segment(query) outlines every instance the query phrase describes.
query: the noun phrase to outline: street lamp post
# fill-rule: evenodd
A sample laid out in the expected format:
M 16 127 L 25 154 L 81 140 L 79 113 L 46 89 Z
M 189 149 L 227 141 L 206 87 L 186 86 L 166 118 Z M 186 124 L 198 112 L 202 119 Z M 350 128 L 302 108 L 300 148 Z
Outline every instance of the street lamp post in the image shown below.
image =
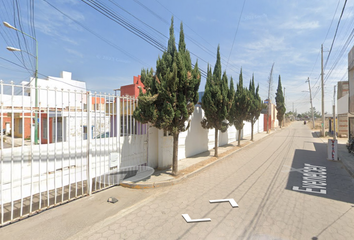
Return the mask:
M 25 33 L 6 22 L 3 22 L 3 25 L 8 28 L 15 30 L 35 40 L 36 46 L 36 54 L 35 56 L 27 52 L 25 53 L 27 53 L 34 57 L 36 61 L 35 68 L 35 111 L 35 144 L 38 144 L 38 90 L 37 86 L 38 74 L 38 43 L 36 39 L 32 36 Z M 16 48 L 11 47 L 7 47 L 8 50 L 11 51 L 23 51 L 23 50 Z

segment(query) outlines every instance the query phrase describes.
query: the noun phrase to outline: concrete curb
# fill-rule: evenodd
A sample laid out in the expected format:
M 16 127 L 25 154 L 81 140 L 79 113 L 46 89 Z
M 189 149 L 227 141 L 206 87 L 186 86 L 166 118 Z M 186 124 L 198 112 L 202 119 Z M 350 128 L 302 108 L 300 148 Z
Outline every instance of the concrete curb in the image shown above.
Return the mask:
M 254 141 L 249 140 L 247 145 L 235 150 L 224 156 L 218 158 L 214 161 L 208 164 L 197 169 L 196 170 L 185 175 L 180 176 L 168 181 L 164 181 L 151 183 L 144 183 L 124 182 L 120 183 L 120 186 L 128 188 L 137 189 L 147 189 L 163 187 L 175 185 L 179 183 L 179 182 L 183 180 L 191 177 L 204 170 L 223 159 L 253 144 L 266 138 L 272 134 L 280 131 L 278 130 L 274 130 L 276 131 L 272 131 L 264 137 L 258 140 Z M 207 161 L 214 157 L 211 157 L 203 161 Z M 282 129 L 281 127 L 280 130 Z
M 354 177 L 354 172 L 352 172 L 350 167 L 344 162 L 346 161 L 342 161 L 341 158 L 339 161 L 342 165 L 347 171 L 351 176 L 353 179 Z

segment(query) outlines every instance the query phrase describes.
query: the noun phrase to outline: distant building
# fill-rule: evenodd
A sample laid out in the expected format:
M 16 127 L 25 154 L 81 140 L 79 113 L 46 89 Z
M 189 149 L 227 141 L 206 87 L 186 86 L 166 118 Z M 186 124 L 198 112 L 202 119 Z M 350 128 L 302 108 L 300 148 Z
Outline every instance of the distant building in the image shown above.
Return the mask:
M 138 76 L 134 76 L 133 83 L 133 84 L 123 86 L 122 85 L 120 89 L 121 95 L 122 96 L 134 96 L 136 99 L 139 95 L 139 87 L 141 87 L 144 94 L 145 92 L 145 91 L 143 83 L 141 81 L 141 77 L 139 74 Z
M 264 131 L 267 131 L 279 126 L 279 124 L 277 118 L 277 110 L 274 104 L 270 102 L 268 111 L 266 110 L 265 112 L 263 109 L 261 113 L 264 114 L 264 128 L 263 126 Z M 265 105 L 266 104 L 268 104 L 268 99 L 264 100 Z
M 121 131 L 120 135 L 123 136 L 131 134 L 146 134 L 146 124 L 142 124 L 136 121 L 132 116 L 136 106 L 136 100 L 138 97 L 140 92 L 139 88 L 141 88 L 144 94 L 146 91 L 142 82 L 141 81 L 141 76 L 139 75 L 133 77 L 133 84 L 122 86 L 120 88 L 120 96 L 124 97 L 120 99 L 120 117 Z M 116 129 L 112 127 L 117 125 L 117 119 L 116 115 L 117 113 L 113 110 L 117 108 L 116 103 L 116 99 L 113 104 L 109 104 L 108 112 L 110 110 L 110 115 L 111 126 L 112 126 L 110 130 L 113 136 L 117 136 Z
M 94 94 L 89 94 L 86 89 L 86 83 L 82 81 L 73 80 L 71 72 L 62 71 L 59 77 L 54 77 L 38 78 L 37 81 L 38 90 L 35 89 L 35 79 L 31 77 L 30 81 L 23 81 L 21 85 L 13 86 L 21 94 L 14 95 L 4 94 L 2 97 L 4 104 L 4 111 L 1 117 L 5 134 L 13 134 L 15 138 L 22 138 L 34 142 L 35 138 L 35 120 L 38 124 L 38 139 L 41 144 L 45 144 L 57 142 L 65 142 L 70 138 L 83 139 L 87 139 L 88 128 L 92 128 L 92 134 L 91 138 L 106 131 L 109 121 L 109 117 L 105 118 L 106 98 L 100 95 Z M 90 107 L 92 119 L 100 119 L 102 123 L 97 123 L 87 126 L 88 107 Z M 35 117 L 36 107 L 36 95 L 38 99 L 38 113 Z
M 341 137 L 348 137 L 349 126 L 348 121 L 350 115 L 348 109 L 349 111 L 349 81 L 341 81 L 339 82 L 338 82 L 337 103 L 337 119 L 338 123 L 337 126 L 338 136 Z

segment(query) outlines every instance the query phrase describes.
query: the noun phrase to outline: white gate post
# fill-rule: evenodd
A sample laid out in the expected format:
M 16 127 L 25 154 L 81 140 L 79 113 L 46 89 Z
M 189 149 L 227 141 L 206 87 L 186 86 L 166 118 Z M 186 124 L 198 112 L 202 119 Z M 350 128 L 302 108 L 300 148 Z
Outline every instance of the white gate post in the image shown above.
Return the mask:
M 119 172 L 121 163 L 121 148 L 120 144 L 121 132 L 121 124 L 120 122 L 121 118 L 120 113 L 121 113 L 120 109 L 121 109 L 120 105 L 120 101 L 121 99 L 120 94 L 116 96 L 116 132 L 117 142 L 116 140 L 117 145 L 118 159 L 117 173 Z
M 91 149 L 91 141 L 92 131 L 91 124 L 92 126 L 91 109 L 91 92 L 87 92 L 87 190 L 89 195 L 93 194 L 92 193 L 92 177 L 91 160 L 92 156 Z

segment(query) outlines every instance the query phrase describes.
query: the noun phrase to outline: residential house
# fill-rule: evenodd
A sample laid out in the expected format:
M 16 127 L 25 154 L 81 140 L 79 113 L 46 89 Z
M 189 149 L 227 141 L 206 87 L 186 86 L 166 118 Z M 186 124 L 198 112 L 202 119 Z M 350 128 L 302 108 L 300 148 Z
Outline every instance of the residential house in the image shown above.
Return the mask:
M 146 134 L 146 124 L 142 124 L 136 121 L 133 117 L 133 113 L 137 104 L 137 99 L 139 95 L 140 89 L 145 93 L 144 85 L 141 81 L 141 76 L 139 75 L 133 77 L 133 84 L 122 86 L 120 88 L 120 116 L 121 132 L 121 136 L 125 136 L 131 134 Z M 116 115 L 117 110 L 114 110 L 117 108 L 116 103 L 116 97 L 113 104 L 107 103 L 107 114 L 109 111 L 111 118 L 111 128 L 112 136 L 116 136 L 117 134 L 114 128 L 117 124 L 117 120 Z
M 67 141 L 69 119 L 71 114 L 72 119 L 74 114 L 70 111 L 82 111 L 87 102 L 86 95 L 86 83 L 82 81 L 73 80 L 71 72 L 62 71 L 59 78 L 50 76 L 44 79 L 37 79 L 37 89 L 35 89 L 35 79 L 31 78 L 30 82 L 26 83 L 26 91 L 30 99 L 31 107 L 35 107 L 36 96 L 37 94 L 38 102 L 38 138 L 42 144 L 65 141 Z M 36 116 L 33 120 L 33 128 L 35 123 L 34 123 Z
M 139 88 L 141 88 L 144 94 L 145 92 L 145 91 L 143 83 L 141 81 L 141 76 L 139 75 L 133 77 L 133 84 L 123 86 L 122 85 L 120 89 L 121 93 L 121 96 L 128 96 L 137 98 L 139 95 Z
M 262 110 L 262 112 L 260 113 L 264 114 L 264 121 L 263 119 L 264 127 L 264 131 L 272 130 L 273 129 L 279 126 L 279 124 L 277 118 L 277 111 L 276 106 L 272 103 L 271 102 L 268 106 L 270 107 L 267 109 Z M 268 104 L 268 100 L 267 98 L 264 102 L 264 103 Z
M 109 116 L 106 116 L 106 100 L 105 96 L 87 92 L 85 82 L 72 79 L 72 73 L 63 71 L 59 77 L 48 77 L 44 79 L 37 79 L 37 90 L 35 87 L 35 79 L 33 78 L 28 82 L 22 82 L 22 86 L 12 86 L 18 94 L 3 95 L 2 99 L 5 105 L 2 119 L 3 123 L 3 128 L 10 129 L 14 123 L 14 138 L 20 138 L 29 139 L 34 142 L 35 137 L 35 122 L 37 119 L 38 127 L 38 141 L 43 144 L 66 141 L 70 138 L 78 140 L 87 138 L 88 119 L 87 102 L 91 103 L 90 104 L 92 124 L 91 123 L 92 134 L 91 138 L 109 131 Z M 39 102 L 36 105 L 36 96 Z
M 337 124 L 338 136 L 341 137 L 348 137 L 349 133 L 349 128 L 348 121 L 349 117 L 354 117 L 354 115 L 352 115 L 348 113 L 349 107 L 349 81 L 341 81 L 339 82 L 338 82 L 337 103 L 337 118 L 338 126 Z
M 1 131 L 2 129 L 3 134 L 10 134 L 10 130 L 11 130 L 10 126 L 11 122 L 11 117 L 8 117 L 7 113 L 4 113 L 0 115 L 0 122 L 2 122 L 1 127 L 2 125 Z

